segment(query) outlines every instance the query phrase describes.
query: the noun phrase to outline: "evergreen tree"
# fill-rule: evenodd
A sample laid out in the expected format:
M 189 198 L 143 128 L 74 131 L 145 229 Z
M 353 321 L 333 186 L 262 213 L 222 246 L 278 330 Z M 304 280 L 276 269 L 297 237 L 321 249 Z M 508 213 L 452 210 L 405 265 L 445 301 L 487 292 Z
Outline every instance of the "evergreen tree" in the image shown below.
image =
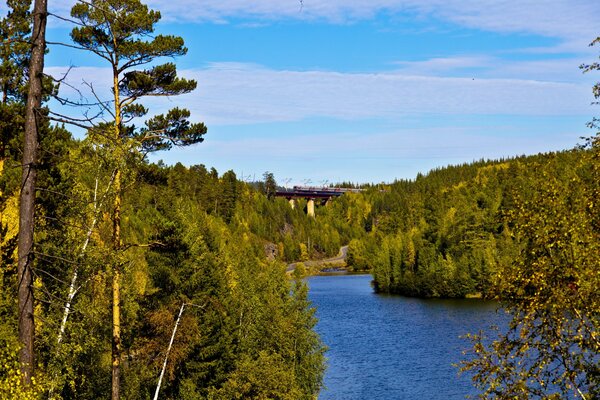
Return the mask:
M 234 215 L 238 193 L 237 185 L 238 185 L 236 176 L 234 172 L 230 170 L 224 173 L 221 179 L 221 185 L 222 189 L 219 196 L 221 200 L 220 202 L 221 206 L 219 212 L 219 213 L 228 224 Z
M 277 186 L 273 173 L 267 171 L 263 174 L 264 182 L 264 190 L 266 195 L 268 199 L 272 199 L 275 195 L 276 194 Z
M 33 276 L 32 269 L 34 254 L 35 202 L 40 124 L 38 122 L 41 109 L 43 90 L 43 82 L 44 56 L 46 49 L 45 37 L 47 14 L 47 0 L 35 0 L 33 14 L 34 15 L 31 50 L 31 57 L 29 58 L 27 98 L 25 108 L 25 123 L 23 141 L 22 176 L 19 209 L 18 262 L 19 341 L 22 345 L 20 353 L 20 359 L 23 376 L 23 381 L 26 386 L 31 386 L 35 362 L 34 351 L 35 328 L 34 324 L 33 285 Z
M 163 115 L 156 116 L 148 120 L 142 129 L 127 125 L 132 119 L 144 116 L 148 111 L 138 100 L 147 96 L 172 96 L 190 92 L 197 86 L 195 81 L 178 78 L 175 65 L 171 62 L 140 70 L 134 68 L 152 63 L 158 58 L 181 56 L 187 52 L 181 37 L 157 35 L 150 40 L 146 40 L 154 32 L 154 25 L 160 20 L 160 13 L 149 9 L 138 0 L 92 0 L 91 2 L 79 3 L 72 8 L 71 15 L 81 24 L 72 30 L 71 37 L 76 44 L 106 61 L 111 66 L 113 96 L 112 103 L 101 103 L 102 108 L 115 119 L 113 123 L 90 130 L 90 134 L 95 141 L 110 148 L 115 170 L 113 211 L 112 246 L 114 252 L 121 252 L 123 248 L 121 229 L 121 213 L 123 174 L 130 170 L 131 163 L 144 157 L 145 152 L 167 149 L 174 145 L 183 146 L 201 142 L 207 130 L 203 123 L 191 124 L 188 119 L 191 113 L 184 109 L 175 108 Z M 123 261 L 117 257 L 113 262 L 112 293 L 113 325 L 112 344 L 112 400 L 120 397 L 120 368 L 122 355 L 120 290 Z
M 0 22 L 0 90 L 2 97 L 1 103 L 3 106 L 13 102 L 17 102 L 24 103 L 25 97 L 25 87 L 27 80 L 27 74 L 29 67 L 30 46 L 29 42 L 30 38 L 31 28 L 30 20 L 31 16 L 29 11 L 31 4 L 31 0 L 8 0 L 7 5 L 10 11 L 7 14 Z M 10 122 L 10 118 L 1 118 L 4 123 Z

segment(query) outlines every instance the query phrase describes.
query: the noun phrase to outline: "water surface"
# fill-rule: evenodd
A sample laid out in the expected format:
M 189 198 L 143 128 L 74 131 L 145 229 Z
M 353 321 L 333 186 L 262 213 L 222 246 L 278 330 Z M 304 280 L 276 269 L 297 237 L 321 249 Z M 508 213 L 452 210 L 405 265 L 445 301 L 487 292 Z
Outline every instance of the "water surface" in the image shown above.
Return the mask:
M 375 294 L 370 285 L 371 275 L 339 275 L 335 276 L 321 276 L 308 278 L 310 300 L 317 309 L 318 323 L 316 329 L 329 349 L 327 353 L 328 367 L 325 377 L 326 389 L 322 391 L 319 400 L 379 399 L 430 400 L 464 399 L 467 394 L 476 394 L 467 375 L 458 376 L 457 369 L 451 365 L 463 359 L 462 351 L 469 347 L 469 342 L 459 337 L 469 332 L 476 332 L 506 319 L 496 312 L 496 303 L 473 300 L 426 300 Z

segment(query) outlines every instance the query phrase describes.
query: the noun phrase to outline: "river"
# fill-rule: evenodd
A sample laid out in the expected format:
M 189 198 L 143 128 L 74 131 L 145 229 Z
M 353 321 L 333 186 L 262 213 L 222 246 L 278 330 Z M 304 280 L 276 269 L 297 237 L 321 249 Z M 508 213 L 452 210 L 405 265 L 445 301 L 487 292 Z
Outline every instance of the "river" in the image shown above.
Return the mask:
M 462 360 L 462 351 L 469 347 L 469 342 L 459 337 L 469 332 L 475 332 L 506 320 L 505 316 L 496 312 L 496 303 L 473 300 L 427 300 L 375 294 L 370 285 L 371 275 L 336 275 L 311 277 L 307 279 L 310 288 L 309 297 L 317 311 L 318 322 L 316 329 L 329 349 L 327 353 L 328 367 L 325 376 L 326 389 L 321 392 L 320 400 L 364 400 L 387 399 L 410 400 L 435 400 L 464 399 L 466 395 L 476 395 L 468 375 L 458 375 L 458 369 L 451 365 Z

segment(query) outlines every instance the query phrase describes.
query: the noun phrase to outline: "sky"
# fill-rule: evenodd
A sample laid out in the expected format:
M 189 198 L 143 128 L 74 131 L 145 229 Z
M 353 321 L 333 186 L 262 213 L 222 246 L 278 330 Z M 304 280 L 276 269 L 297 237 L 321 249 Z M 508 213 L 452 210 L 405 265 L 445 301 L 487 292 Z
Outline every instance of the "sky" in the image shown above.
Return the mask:
M 452 164 L 572 148 L 593 133 L 585 125 L 600 109 L 593 105 L 592 86 L 600 74 L 582 74 L 578 65 L 598 61 L 600 47 L 589 47 L 589 43 L 600 34 L 600 5 L 597 0 L 358 0 L 150 0 L 147 5 L 163 14 L 156 33 L 182 35 L 188 48 L 188 55 L 175 59 L 181 76 L 198 80 L 198 88 L 191 94 L 145 102 L 153 114 L 176 106 L 189 108 L 194 121 L 204 121 L 208 128 L 204 143 L 151 155 L 151 160 L 214 167 L 221 173 L 231 169 L 243 180 L 258 180 L 266 170 L 272 172 L 280 185 L 326 185 L 338 182 L 376 183 L 412 178 L 431 169 Z M 108 94 L 110 74 L 100 59 L 63 47 L 52 45 L 46 60 L 46 70 L 57 77 L 71 66 L 68 81 L 81 89 L 82 81 L 93 83 L 98 92 Z M 51 16 L 48 34 L 50 41 L 68 41 L 70 26 Z M 73 0 L 49 0 L 50 13 L 67 16 Z M 63 86 L 63 93 L 69 94 L 70 88 Z

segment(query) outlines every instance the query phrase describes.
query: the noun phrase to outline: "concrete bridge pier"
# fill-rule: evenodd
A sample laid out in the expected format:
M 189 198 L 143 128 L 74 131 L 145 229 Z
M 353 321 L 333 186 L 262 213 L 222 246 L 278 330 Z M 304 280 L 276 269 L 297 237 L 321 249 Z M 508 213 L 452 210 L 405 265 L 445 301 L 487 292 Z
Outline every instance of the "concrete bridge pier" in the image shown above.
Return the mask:
M 307 215 L 313 217 L 315 217 L 315 199 L 313 198 L 309 198 L 307 204 Z
M 359 189 L 324 187 L 304 187 L 294 186 L 294 190 L 277 191 L 275 194 L 276 197 L 284 197 L 289 203 L 291 208 L 295 209 L 297 199 L 302 199 L 307 201 L 306 210 L 306 214 L 311 217 L 315 217 L 315 207 L 318 205 L 328 205 L 331 200 L 342 195 L 343 194 L 349 192 L 359 192 Z M 315 204 L 317 200 L 320 204 Z

